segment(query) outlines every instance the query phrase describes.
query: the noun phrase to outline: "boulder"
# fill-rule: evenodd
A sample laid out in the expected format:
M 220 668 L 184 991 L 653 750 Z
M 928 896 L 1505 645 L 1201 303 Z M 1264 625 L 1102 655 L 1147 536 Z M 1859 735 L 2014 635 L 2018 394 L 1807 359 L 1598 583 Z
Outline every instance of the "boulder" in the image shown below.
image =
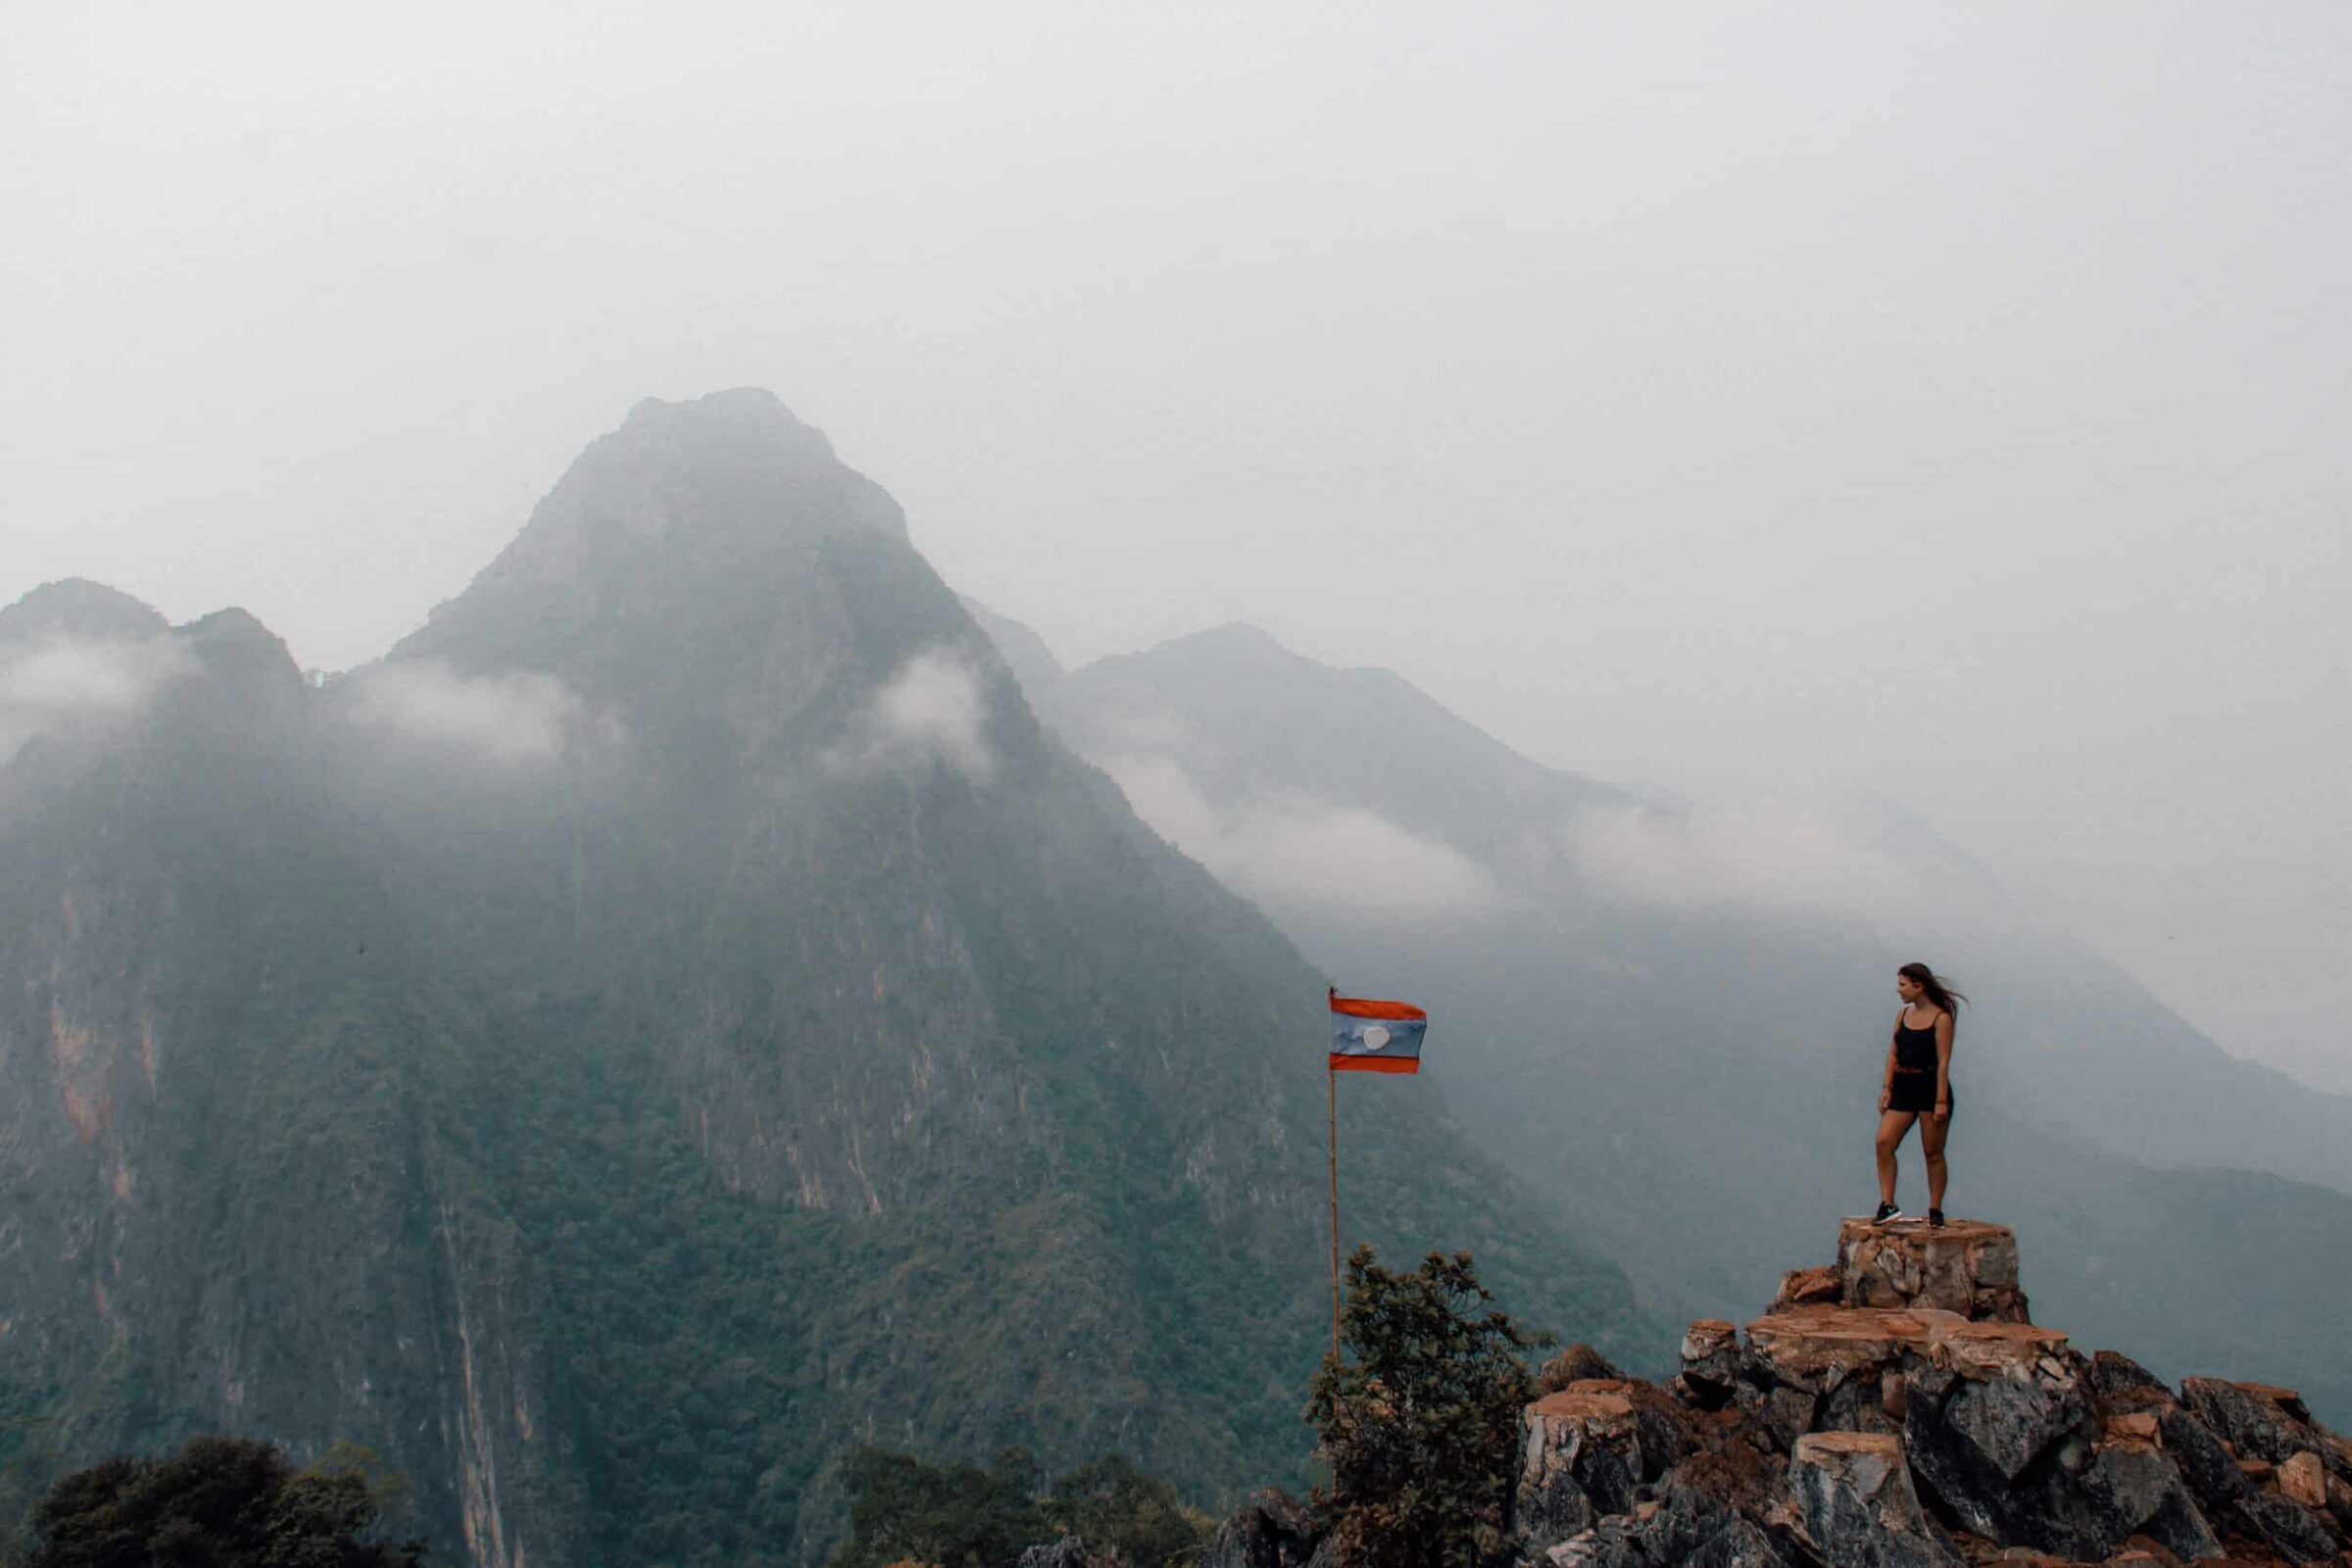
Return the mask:
M 2089 1524 L 2098 1539 L 2113 1545 L 2139 1540 L 2153 1543 L 2180 1560 L 2192 1561 L 2224 1555 L 2222 1544 L 2179 1470 L 2152 1440 L 2129 1437 L 2103 1443 L 2080 1479 L 2080 1491 L 2088 1506 Z
M 1960 1557 L 1932 1532 L 1911 1482 L 1900 1440 L 1892 1436 L 1838 1432 L 1810 1434 L 1796 1441 L 1788 1477 L 1808 1539 L 1830 1568 L 1959 1568 Z
M 1841 1283 L 1840 1302 L 1852 1307 L 1930 1308 L 1950 1311 L 1968 1319 L 2022 1323 L 2029 1321 L 2028 1302 L 2020 1284 L 2018 1250 L 2014 1233 L 2006 1227 L 1976 1221 L 1954 1221 L 1937 1230 L 1913 1221 L 1885 1226 L 1853 1218 L 1841 1223 L 1836 1271 Z
M 2251 1533 L 2280 1556 L 2297 1565 L 2334 1561 L 2347 1550 L 2341 1539 L 2318 1515 L 2278 1493 L 2258 1493 L 2247 1498 L 2240 1508 L 2251 1527 Z
M 2307 1406 L 2294 1391 L 2254 1383 L 2237 1383 L 2212 1378 L 2188 1378 L 2181 1384 L 2181 1398 L 2190 1410 L 2240 1457 L 2258 1459 L 2278 1467 L 2303 1451 L 2314 1454 L 2324 1469 L 2352 1483 L 2352 1449 L 2311 1419 Z
M 1785 1311 L 1798 1306 L 1845 1304 L 1844 1279 L 1837 1267 L 1794 1269 L 1785 1275 L 1780 1291 L 1768 1313 Z
M 2240 1504 L 2251 1495 L 2253 1489 L 2218 1437 L 2190 1411 L 2177 1406 L 2158 1412 L 2159 1444 L 2180 1472 L 2202 1509 L 2211 1520 L 2233 1519 Z
M 1944 1425 L 1966 1438 L 1984 1461 L 2007 1484 L 2014 1484 L 2024 1471 L 2066 1436 L 2080 1429 L 2087 1412 L 2082 1400 L 2067 1397 L 2068 1391 L 2032 1380 L 2005 1377 L 1964 1382 L 1944 1404 Z
M 2101 1560 L 2126 1541 L 2141 1521 L 2138 1499 L 2154 1482 L 2137 1472 L 2103 1474 L 2098 1470 L 2105 1426 L 2083 1383 L 2057 1357 L 2036 1357 L 1989 1375 L 1980 1370 L 1951 1376 L 1941 1396 L 1926 1374 L 1910 1378 L 1903 1438 L 1916 1482 L 1948 1518 L 1985 1541 L 2033 1548 L 2082 1561 Z M 2194 1513 L 2190 1490 L 2174 1474 L 2171 1487 Z M 2160 1466 L 2167 1463 L 2154 1445 L 2145 1448 Z
M 1524 1411 L 1522 1467 L 1514 1498 L 1515 1526 L 1531 1549 L 1542 1550 L 1587 1530 L 1601 1516 L 1630 1509 L 1642 1467 L 1636 1412 L 1623 1383 L 1587 1382 L 1545 1396 Z
M 2155 1376 L 2131 1358 L 2111 1350 L 2100 1350 L 2091 1355 L 2085 1375 L 2095 1396 L 2111 1407 L 2131 1410 L 2177 1402 L 2169 1389 Z
M 1717 1409 L 1729 1401 L 1740 1379 L 1742 1361 L 1738 1329 L 1728 1321 L 1711 1319 L 1692 1322 L 1680 1346 L 1681 1368 L 1677 1385 L 1692 1402 L 1707 1410 Z
M 2305 1450 L 2292 1455 L 2278 1467 L 2278 1481 L 2280 1493 L 2292 1501 L 2314 1511 L 2326 1508 L 2328 1504 L 2327 1473 L 2317 1451 Z

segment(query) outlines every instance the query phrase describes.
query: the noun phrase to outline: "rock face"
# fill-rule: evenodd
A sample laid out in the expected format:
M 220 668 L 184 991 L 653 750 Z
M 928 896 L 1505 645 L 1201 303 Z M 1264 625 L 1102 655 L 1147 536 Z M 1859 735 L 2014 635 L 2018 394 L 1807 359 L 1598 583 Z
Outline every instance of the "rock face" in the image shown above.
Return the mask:
M 2352 1560 L 2352 1446 L 2317 1423 L 2293 1390 L 2209 1379 L 2187 1379 L 2178 1394 L 2129 1358 L 2107 1350 L 2085 1358 L 2061 1332 L 2028 1322 L 2011 1232 L 1976 1224 L 1860 1236 L 1846 1226 L 1836 1266 L 1792 1272 L 1773 1307 L 1741 1331 L 1726 1320 L 1700 1320 L 1685 1336 L 1680 1373 L 1666 1389 L 1628 1379 L 1575 1381 L 1527 1407 L 1514 1515 L 1523 1567 L 1651 1568 L 1677 1562 L 1942 1568 L 2002 1558 L 2122 1563 L 2210 1560 L 2303 1564 Z
M 1912 1485 L 1900 1439 L 1889 1436 L 1850 1433 L 1810 1434 L 1796 1441 L 1790 1461 L 1789 1480 L 1807 1535 L 1830 1562 L 1847 1568 L 1958 1568 L 1958 1554 L 1933 1531 Z

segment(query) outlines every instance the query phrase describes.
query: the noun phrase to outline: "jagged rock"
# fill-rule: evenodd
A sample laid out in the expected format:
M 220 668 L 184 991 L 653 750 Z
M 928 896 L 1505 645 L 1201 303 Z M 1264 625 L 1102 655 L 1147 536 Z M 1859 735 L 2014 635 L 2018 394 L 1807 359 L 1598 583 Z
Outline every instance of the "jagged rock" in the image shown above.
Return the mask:
M 2179 1468 L 2208 1518 L 2225 1519 L 2234 1517 L 2239 1505 L 2253 1494 L 2250 1485 L 2217 1436 L 2188 1410 L 2176 1405 L 2158 1414 L 2160 1446 Z
M 1849 1219 L 1840 1224 L 1837 1272 L 1840 1281 L 1839 1302 L 1852 1307 L 1930 1308 L 1950 1311 L 1970 1319 L 2021 1323 L 2029 1321 L 2027 1299 L 2020 1285 L 2016 1240 L 2009 1228 L 1976 1221 L 1954 1221 L 1937 1230 L 1919 1224 L 1874 1225 L 1866 1220 Z
M 2327 1475 L 2319 1455 L 2307 1449 L 2292 1456 L 2278 1466 L 2278 1479 L 2281 1494 L 2293 1501 L 2315 1511 L 2328 1507 Z
M 1786 1311 L 1798 1306 L 1850 1304 L 1844 1298 L 1844 1277 L 1838 1268 L 1830 1267 L 1791 1270 L 1784 1276 L 1780 1291 L 1768 1313 Z
M 1910 1479 L 1900 1440 L 1892 1436 L 1837 1432 L 1807 1435 L 1797 1441 L 1789 1465 L 1788 1486 L 1795 1495 L 1807 1535 L 1830 1568 L 1958 1568 L 1959 1556 L 1933 1535 Z
M 1563 1391 L 1572 1384 L 1583 1381 L 1623 1381 L 1625 1375 L 1590 1345 L 1579 1343 L 1569 1347 L 1544 1364 L 1537 1375 L 1539 1392 L 1546 1395 Z
M 1631 1511 L 1638 1489 L 1655 1480 L 1681 1457 L 1685 1447 L 1671 1400 L 1653 1388 L 1621 1380 L 1582 1380 L 1530 1405 L 1524 1415 L 1525 1442 L 1513 1511 L 1518 1530 L 1531 1548 L 1541 1550 L 1588 1528 L 1601 1517 Z
M 1790 1530 L 1761 1524 L 1720 1498 L 1676 1478 L 1668 1483 L 1653 1513 L 1614 1517 L 1521 1561 L 1545 1568 L 1661 1568 L 1668 1564 L 1698 1568 L 1795 1568 L 1806 1560 Z
M 1600 1514 L 1625 1511 L 1639 1478 L 1639 1446 L 1632 1402 L 1621 1393 L 1603 1386 L 1556 1392 L 1529 1406 L 1524 1415 L 1525 1445 L 1514 1508 L 1519 1530 L 1534 1549 L 1542 1549 L 1587 1530 Z
M 2311 1420 L 2308 1409 L 2295 1392 L 2266 1385 L 2191 1377 L 2181 1384 L 2181 1400 L 2241 1457 L 2259 1458 L 2274 1465 L 2282 1464 L 2299 1452 L 2312 1451 L 2326 1468 L 2352 1482 L 2352 1454 Z
M 1691 1323 L 1682 1343 L 1680 1384 L 1693 1402 L 1706 1409 L 1717 1409 L 1730 1399 L 1739 1381 L 1742 1360 L 1738 1329 L 1728 1321 L 1709 1319 Z
M 1200 1568 L 1303 1568 L 1318 1557 L 1324 1540 L 1309 1509 L 1278 1490 L 1268 1489 L 1254 1494 L 1219 1530 L 1200 1561 Z
M 1875 1377 L 1865 1374 L 1842 1381 L 1818 1406 L 1813 1425 L 1817 1430 L 1893 1436 L 1901 1433 L 1901 1414 L 1907 1403 L 1907 1389 L 1899 1372 L 1889 1366 Z
M 2284 1558 L 2299 1565 L 2332 1560 L 2345 1550 L 2340 1538 L 2316 1515 L 2285 1496 L 2272 1493 L 2257 1493 L 2240 1505 L 2258 1538 Z
M 2138 1409 L 2151 1402 L 2177 1403 L 2170 1390 L 2158 1378 L 2136 1362 L 2119 1352 L 2101 1349 L 2090 1357 L 2085 1376 L 2095 1396 L 2110 1404 L 2128 1409 Z
M 2005 1483 L 2014 1483 L 2025 1470 L 2070 1433 L 2081 1430 L 2090 1413 L 2084 1400 L 2068 1396 L 2073 1391 L 2014 1377 L 1966 1382 L 1948 1399 L 1942 1411 L 1944 1424 L 1966 1437 Z
M 2222 1556 L 2222 1545 L 2179 1471 L 2152 1440 L 2118 1438 L 2102 1445 L 2081 1480 L 2081 1491 L 2090 1505 L 2096 1534 L 2112 1545 L 2138 1538 L 2151 1541 L 2179 1559 L 2193 1560 Z
M 2112 1441 L 2076 1357 L 2023 1354 L 2019 1324 L 1974 1324 L 1969 1328 L 2000 1330 L 1965 1367 L 1955 1358 L 1949 1394 L 1938 1397 L 1921 1377 L 1912 1380 L 1903 1435 L 1916 1478 L 1938 1506 L 1975 1536 L 2083 1560 L 2103 1559 L 2134 1535 L 2146 1534 L 2176 1552 L 2211 1554 L 2216 1545 L 2191 1488 L 2156 1442 L 2127 1433 Z M 2006 1346 L 2007 1358 L 1987 1352 L 1991 1346 Z

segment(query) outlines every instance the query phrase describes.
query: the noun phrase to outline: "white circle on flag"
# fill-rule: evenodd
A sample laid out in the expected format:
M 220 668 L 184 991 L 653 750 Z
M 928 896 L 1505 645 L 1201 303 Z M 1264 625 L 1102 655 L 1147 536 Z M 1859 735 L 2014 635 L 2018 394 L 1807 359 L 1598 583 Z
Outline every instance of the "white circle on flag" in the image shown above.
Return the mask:
M 1383 1050 L 1391 1043 L 1393 1036 L 1385 1026 L 1376 1024 L 1365 1029 L 1362 1036 L 1362 1043 L 1368 1051 L 1377 1052 Z

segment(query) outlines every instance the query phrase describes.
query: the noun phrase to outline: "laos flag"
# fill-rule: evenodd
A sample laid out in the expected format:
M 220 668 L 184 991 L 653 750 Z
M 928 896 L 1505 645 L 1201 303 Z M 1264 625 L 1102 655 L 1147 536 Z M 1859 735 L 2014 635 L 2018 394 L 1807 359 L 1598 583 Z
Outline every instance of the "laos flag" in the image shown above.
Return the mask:
M 1334 989 L 1330 996 L 1332 1041 L 1329 1056 L 1330 1070 L 1416 1074 L 1428 1017 L 1422 1008 L 1403 1003 L 1339 997 Z

